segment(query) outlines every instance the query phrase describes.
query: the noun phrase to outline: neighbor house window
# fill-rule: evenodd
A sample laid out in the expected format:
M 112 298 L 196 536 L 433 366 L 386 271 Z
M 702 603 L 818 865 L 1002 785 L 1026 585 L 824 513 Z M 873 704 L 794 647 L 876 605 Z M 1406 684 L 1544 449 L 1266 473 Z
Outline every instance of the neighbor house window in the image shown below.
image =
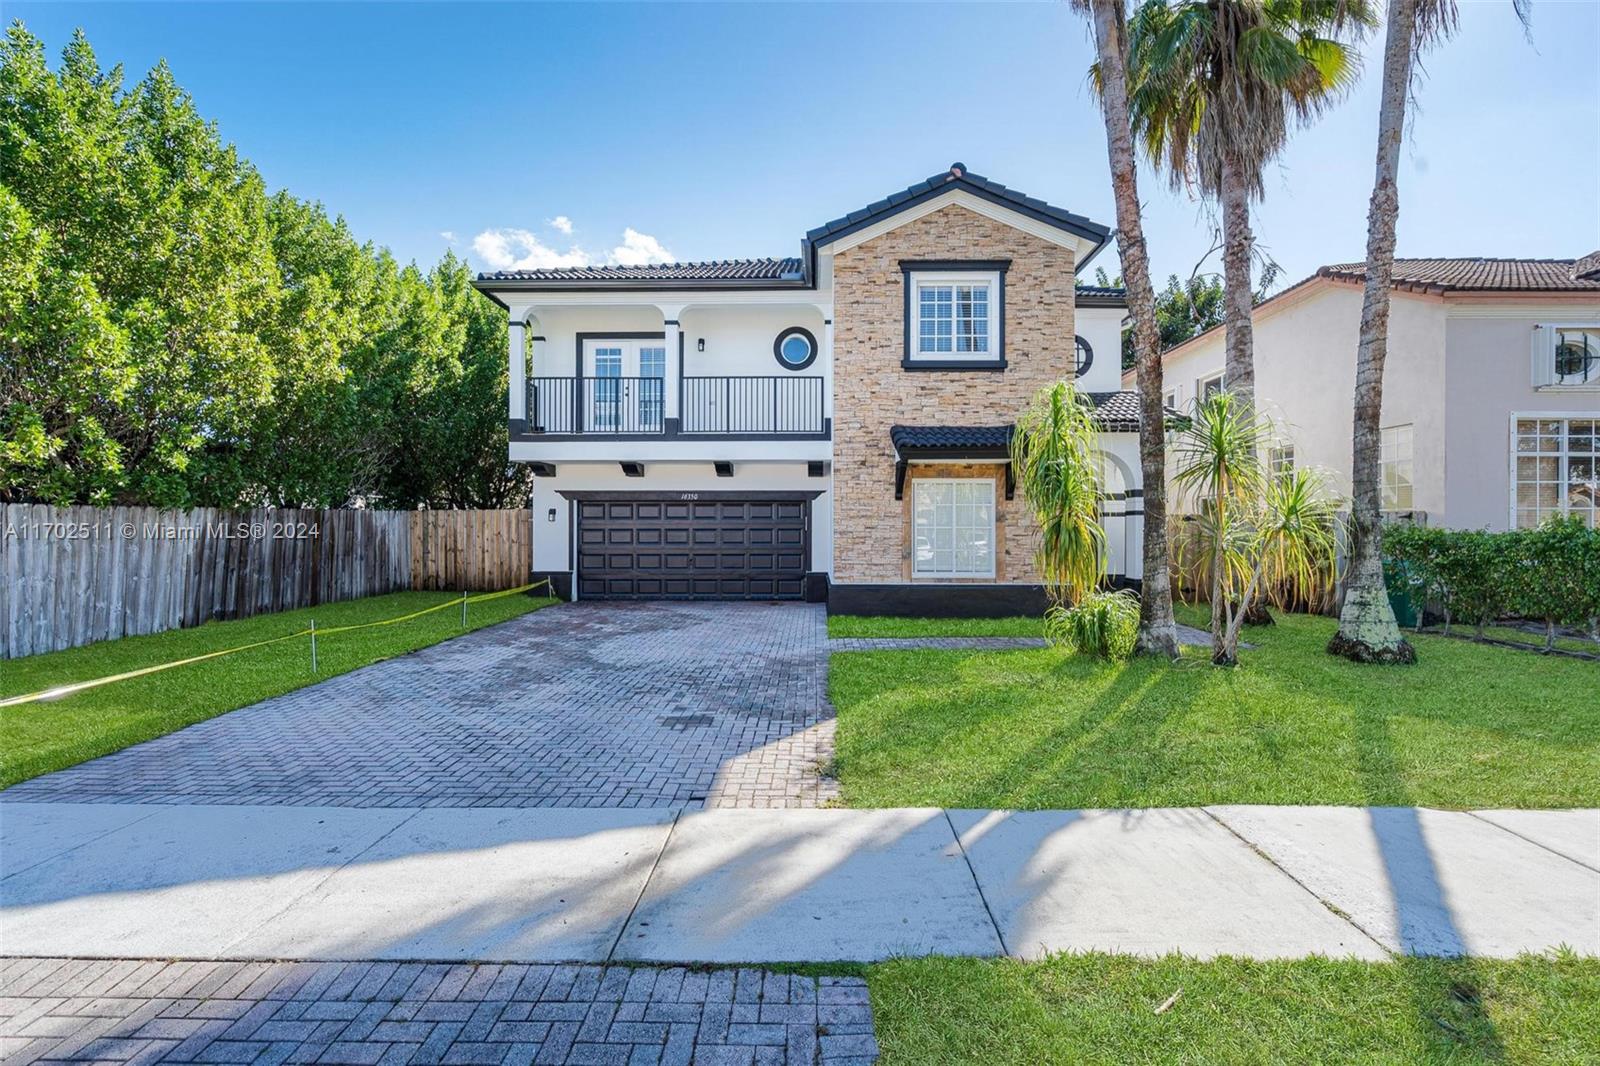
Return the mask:
M 1554 514 L 1571 514 L 1581 516 L 1593 528 L 1600 528 L 1597 518 L 1597 501 L 1600 497 L 1600 418 L 1519 418 L 1515 420 L 1513 518 L 1516 528 L 1532 528 Z
M 1197 384 L 1197 395 L 1202 404 L 1212 396 L 1221 393 L 1224 388 L 1224 375 L 1220 373 L 1201 380 Z
M 1267 453 L 1269 474 L 1276 479 L 1292 475 L 1295 467 L 1295 450 L 1293 444 L 1281 444 L 1269 448 Z
M 1382 429 L 1380 435 L 1381 503 L 1382 510 L 1397 511 L 1413 510 L 1413 426 L 1407 424 Z
M 1536 387 L 1577 388 L 1600 388 L 1600 325 L 1550 325 L 1540 325 L 1535 331 L 1534 360 L 1534 383 Z
M 995 573 L 994 539 L 995 527 L 994 479 L 915 479 L 912 484 L 913 512 L 913 575 L 932 577 L 993 577 Z
M 906 288 L 906 340 L 905 365 L 912 368 L 995 369 L 1004 367 L 1003 339 L 1004 275 L 1008 263 L 923 263 L 903 262 Z

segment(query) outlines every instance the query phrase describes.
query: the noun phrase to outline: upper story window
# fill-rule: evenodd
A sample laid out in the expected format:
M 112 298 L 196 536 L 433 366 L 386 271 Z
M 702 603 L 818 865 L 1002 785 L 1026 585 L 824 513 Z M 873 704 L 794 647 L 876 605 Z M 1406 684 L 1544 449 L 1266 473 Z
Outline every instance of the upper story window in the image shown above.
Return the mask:
M 1221 393 L 1224 388 L 1224 376 L 1222 372 L 1197 381 L 1197 395 L 1199 402 L 1203 403 L 1212 396 Z
M 812 365 L 817 357 L 818 347 L 814 335 L 808 330 L 802 327 L 792 327 L 780 332 L 774 343 L 774 356 L 779 365 L 786 370 L 799 371 Z
M 1539 388 L 1600 388 L 1600 325 L 1581 325 L 1543 324 L 1534 329 L 1533 370 L 1533 384 Z
M 1004 369 L 1004 280 L 1009 261 L 901 261 L 905 277 L 905 353 L 902 364 L 908 369 L 961 370 L 965 369 Z

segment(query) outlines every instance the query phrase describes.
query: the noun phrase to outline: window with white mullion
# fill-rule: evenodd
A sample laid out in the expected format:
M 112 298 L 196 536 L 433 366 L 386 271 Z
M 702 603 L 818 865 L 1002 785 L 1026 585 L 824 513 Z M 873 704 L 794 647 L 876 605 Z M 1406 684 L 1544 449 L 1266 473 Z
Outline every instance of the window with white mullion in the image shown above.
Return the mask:
M 907 348 L 910 356 L 932 360 L 948 359 L 961 362 L 999 360 L 1001 356 L 998 329 L 1000 277 L 998 273 L 952 274 L 935 271 L 909 274 L 913 333 Z
M 912 483 L 913 513 L 913 572 L 916 576 L 939 577 L 993 577 L 995 572 L 994 544 L 995 532 L 994 481 L 990 479 L 915 479 Z
M 1600 528 L 1600 419 L 1576 418 L 1518 418 L 1515 423 L 1515 447 L 1512 495 L 1513 523 L 1516 528 L 1534 528 L 1552 515 L 1569 514 L 1583 518 L 1592 528 Z

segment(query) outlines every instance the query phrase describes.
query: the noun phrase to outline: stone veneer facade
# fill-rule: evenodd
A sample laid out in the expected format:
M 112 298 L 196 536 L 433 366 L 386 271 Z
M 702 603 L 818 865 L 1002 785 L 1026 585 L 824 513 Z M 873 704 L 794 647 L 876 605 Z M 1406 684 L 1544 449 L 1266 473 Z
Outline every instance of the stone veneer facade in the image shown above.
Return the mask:
M 993 464 L 910 466 L 904 500 L 894 499 L 895 451 L 889 435 L 892 425 L 999 425 L 1014 422 L 1039 387 L 1072 376 L 1074 363 L 1074 252 L 953 203 L 834 256 L 834 571 L 836 582 L 895 583 L 911 581 L 910 480 L 916 476 L 997 476 L 996 582 L 1038 583 L 1032 558 L 1036 528 L 1021 497 L 1005 501 L 1003 468 Z M 909 371 L 904 369 L 904 278 L 900 260 L 1003 260 L 1012 260 L 1004 282 L 1004 371 Z

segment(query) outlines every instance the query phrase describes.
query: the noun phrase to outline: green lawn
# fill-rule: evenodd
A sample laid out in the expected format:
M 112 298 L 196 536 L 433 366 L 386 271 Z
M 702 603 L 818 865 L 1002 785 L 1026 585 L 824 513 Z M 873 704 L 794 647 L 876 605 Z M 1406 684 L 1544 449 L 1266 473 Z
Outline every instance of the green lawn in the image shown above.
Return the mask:
M 915 637 L 1043 637 L 1043 618 L 1026 616 L 978 619 L 946 618 L 908 618 L 885 616 L 860 616 L 830 615 L 827 620 L 829 637 L 894 638 Z
M 1167 958 L 1153 961 L 1106 955 L 1067 955 L 1031 964 L 996 958 L 899 960 L 868 968 L 868 979 L 884 1066 L 1035 1066 L 1039 1064 L 1410 1063 L 1600 1063 L 1600 959 L 1531 957 L 1507 961 L 1411 959 L 1385 963 L 1315 959 L 1277 962 Z M 1159 1016 L 1155 1010 L 1181 988 L 1178 1000 Z
M 1198 650 L 1176 665 L 1142 658 L 1125 664 L 1104 664 L 1046 649 L 1002 652 L 908 651 L 834 654 L 829 689 L 839 713 L 836 766 L 846 804 L 859 807 L 908 806 L 1066 808 L 1243 803 L 1286 804 L 1413 804 L 1444 807 L 1567 807 L 1600 805 L 1600 665 L 1425 635 L 1414 638 L 1421 663 L 1410 668 L 1360 666 L 1323 653 L 1334 621 L 1316 616 L 1280 615 L 1277 626 L 1248 629 L 1240 669 L 1213 669 Z
M 328 677 L 461 635 L 460 609 L 450 607 L 405 622 L 318 638 L 319 673 L 311 674 L 308 639 L 291 640 L 39 702 L 0 709 L 0 787 L 94 758 Z M 176 660 L 294 632 L 314 618 L 319 629 L 387 619 L 460 597 L 450 592 L 406 592 L 84 646 L 0 663 L 0 699 Z M 551 599 L 512 595 L 468 605 L 468 629 L 498 623 L 555 602 Z

